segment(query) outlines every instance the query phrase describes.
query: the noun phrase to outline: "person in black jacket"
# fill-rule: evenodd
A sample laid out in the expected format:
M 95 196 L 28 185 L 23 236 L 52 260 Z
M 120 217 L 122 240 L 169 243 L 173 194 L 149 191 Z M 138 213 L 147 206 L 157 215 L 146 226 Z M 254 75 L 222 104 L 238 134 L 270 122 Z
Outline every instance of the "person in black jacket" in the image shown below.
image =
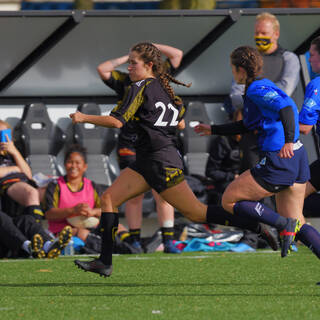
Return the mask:
M 241 154 L 239 144 L 240 135 L 236 136 L 220 136 L 214 139 L 211 145 L 210 149 L 209 156 L 206 166 L 206 176 L 212 179 L 214 187 L 213 192 L 209 193 L 209 203 L 219 203 L 222 195 L 228 184 L 238 177 L 240 172 L 241 166 Z

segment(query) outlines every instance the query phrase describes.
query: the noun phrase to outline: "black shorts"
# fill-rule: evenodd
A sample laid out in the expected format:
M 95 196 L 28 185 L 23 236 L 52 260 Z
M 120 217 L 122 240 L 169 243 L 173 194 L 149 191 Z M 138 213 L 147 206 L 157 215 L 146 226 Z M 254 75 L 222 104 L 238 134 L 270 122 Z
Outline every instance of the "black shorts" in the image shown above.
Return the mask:
M 316 159 L 310 166 L 310 172 L 311 176 L 309 181 L 314 188 L 318 191 L 320 190 L 320 159 Z
M 119 145 L 117 149 L 117 156 L 120 169 L 122 170 L 129 166 L 136 161 L 136 152 L 134 147 L 130 146 L 123 146 Z
M 8 188 L 12 185 L 17 182 L 25 182 L 32 186 L 36 188 L 38 188 L 37 184 L 32 180 L 27 177 L 24 173 L 17 173 L 19 172 L 15 173 L 9 174 L 4 177 L 0 179 L 0 196 L 1 196 L 5 195 Z
M 136 162 L 129 165 L 130 168 L 142 175 L 151 188 L 155 189 L 159 193 L 182 182 L 184 179 L 183 165 L 182 161 L 181 156 L 178 151 L 175 147 L 169 146 L 151 154 L 152 155 L 143 155 L 137 156 Z

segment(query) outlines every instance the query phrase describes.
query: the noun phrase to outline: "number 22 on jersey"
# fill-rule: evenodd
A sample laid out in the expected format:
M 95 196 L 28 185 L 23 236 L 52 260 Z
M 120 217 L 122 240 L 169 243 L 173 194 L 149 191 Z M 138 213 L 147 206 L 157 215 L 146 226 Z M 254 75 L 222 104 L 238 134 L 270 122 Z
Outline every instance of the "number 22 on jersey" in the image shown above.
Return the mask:
M 161 113 L 159 117 L 155 123 L 154 126 L 159 126 L 164 127 L 169 125 L 170 126 L 176 126 L 178 125 L 178 121 L 177 121 L 179 114 L 179 112 L 177 108 L 175 108 L 170 102 L 167 107 L 163 102 L 159 102 L 155 103 L 155 105 L 156 108 L 162 108 Z M 169 124 L 168 125 L 168 121 L 164 121 L 165 114 L 167 109 L 172 110 L 173 114 L 172 118 Z

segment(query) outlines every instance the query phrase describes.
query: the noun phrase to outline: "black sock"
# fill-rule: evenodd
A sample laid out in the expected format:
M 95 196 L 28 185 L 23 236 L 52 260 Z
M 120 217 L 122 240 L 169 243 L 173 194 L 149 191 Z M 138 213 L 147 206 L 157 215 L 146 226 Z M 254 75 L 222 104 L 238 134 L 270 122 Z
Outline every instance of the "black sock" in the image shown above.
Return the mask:
M 278 231 L 282 231 L 288 223 L 288 219 L 279 215 L 279 214 L 261 203 L 256 201 L 240 201 L 235 204 L 234 209 L 234 214 L 242 218 L 245 218 L 264 223 L 271 226 L 275 227 Z
M 116 234 L 117 234 L 119 218 L 117 213 L 109 212 L 102 212 L 100 220 L 102 244 L 101 245 L 101 253 L 99 259 L 106 265 L 112 265 L 112 259 L 113 247 Z
M 36 222 L 40 223 L 40 221 L 44 219 L 44 214 L 42 208 L 41 209 L 40 205 L 30 205 L 32 206 L 27 206 L 24 211 L 26 213 L 24 214 L 29 214 L 34 216 L 36 220 Z
M 161 228 L 162 236 L 162 242 L 164 243 L 168 241 L 173 240 L 174 236 L 174 228 L 172 227 L 163 227 Z
M 136 241 L 140 242 L 141 238 L 141 229 L 139 228 L 137 229 L 129 229 L 130 237 L 131 241 L 134 242 L 132 241 Z
M 209 205 L 207 211 L 207 222 L 210 223 L 218 224 L 228 226 L 233 226 L 241 229 L 245 229 L 258 233 L 260 232 L 260 226 L 259 222 L 252 220 L 254 219 L 249 219 L 246 217 L 242 217 L 238 215 L 234 214 L 232 214 L 223 209 L 223 207 L 219 205 Z

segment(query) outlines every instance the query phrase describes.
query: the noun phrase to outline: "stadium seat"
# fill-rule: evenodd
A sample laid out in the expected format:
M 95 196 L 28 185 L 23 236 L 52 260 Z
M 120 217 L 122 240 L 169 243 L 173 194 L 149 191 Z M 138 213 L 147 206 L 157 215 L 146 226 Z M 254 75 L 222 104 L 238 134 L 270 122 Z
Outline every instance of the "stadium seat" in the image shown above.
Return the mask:
M 15 141 L 17 147 L 28 162 L 34 175 L 35 174 L 40 172 L 49 176 L 54 176 L 61 175 L 57 166 L 56 156 L 63 146 L 66 137 L 62 130 L 51 121 L 48 114 L 46 106 L 42 103 L 33 103 L 25 106 L 22 117 L 13 130 L 13 134 Z
M 73 125 L 73 141 L 83 146 L 87 149 L 87 154 L 88 168 L 85 176 L 99 184 L 110 186 L 117 175 L 117 168 L 110 163 L 110 154 L 116 145 L 118 134 L 117 129 L 105 128 L 86 123 L 84 124 L 77 124 Z M 97 115 L 101 115 L 101 111 L 99 105 L 92 103 L 85 103 L 78 106 L 77 110 L 86 114 Z
M 182 141 L 185 166 L 186 166 L 185 170 L 188 175 L 196 175 L 205 176 L 205 169 L 208 156 L 210 137 L 204 137 L 200 136 L 194 132 L 194 128 L 197 124 L 202 123 L 210 124 L 210 121 L 204 103 L 196 101 L 188 104 L 187 112 L 185 118 L 185 129 L 180 133 L 180 137 Z

